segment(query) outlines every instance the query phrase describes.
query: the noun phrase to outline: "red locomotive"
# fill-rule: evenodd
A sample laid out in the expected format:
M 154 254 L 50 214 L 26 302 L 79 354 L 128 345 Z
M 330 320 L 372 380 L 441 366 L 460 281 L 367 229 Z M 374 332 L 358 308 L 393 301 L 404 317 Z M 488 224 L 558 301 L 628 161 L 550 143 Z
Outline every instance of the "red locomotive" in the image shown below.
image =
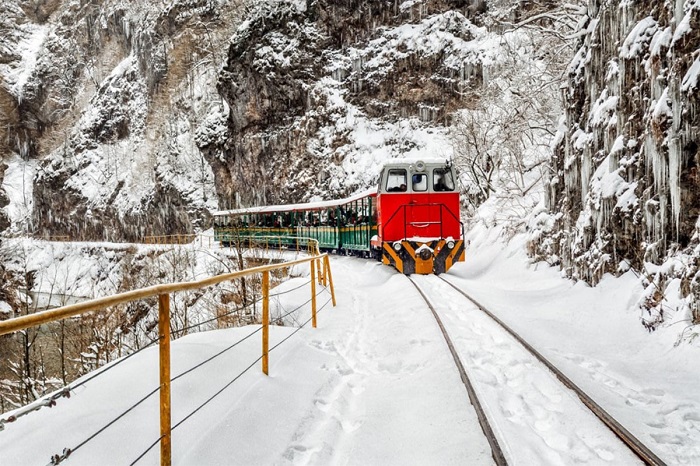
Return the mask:
M 392 265 L 403 274 L 438 274 L 446 272 L 456 261 L 464 261 L 463 225 L 460 221 L 459 194 L 456 188 L 454 167 L 448 162 L 437 160 L 414 161 L 397 160 L 386 164 L 382 169 L 377 194 L 377 235 L 372 238 L 371 245 L 384 263 Z

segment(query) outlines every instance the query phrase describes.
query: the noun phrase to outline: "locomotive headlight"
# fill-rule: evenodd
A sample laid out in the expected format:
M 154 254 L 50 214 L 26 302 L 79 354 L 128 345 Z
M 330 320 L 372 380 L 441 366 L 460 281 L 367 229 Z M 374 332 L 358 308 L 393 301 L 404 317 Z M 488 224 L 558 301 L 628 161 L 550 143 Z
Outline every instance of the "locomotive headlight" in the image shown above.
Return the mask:
M 455 242 L 452 240 L 451 240 L 447 242 L 447 246 L 449 249 L 453 249 L 455 246 Z
M 394 248 L 396 252 L 398 252 L 400 251 L 402 247 L 401 242 L 397 241 L 395 243 L 394 241 L 393 248 Z
M 425 248 L 420 251 L 419 255 L 422 260 L 429 260 L 432 255 L 430 249 Z

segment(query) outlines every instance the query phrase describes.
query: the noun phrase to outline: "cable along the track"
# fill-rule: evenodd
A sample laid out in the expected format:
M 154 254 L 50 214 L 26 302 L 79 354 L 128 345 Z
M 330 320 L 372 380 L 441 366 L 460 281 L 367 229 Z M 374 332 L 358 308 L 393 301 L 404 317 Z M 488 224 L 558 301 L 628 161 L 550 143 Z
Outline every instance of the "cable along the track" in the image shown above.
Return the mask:
M 467 296 L 438 276 L 412 276 L 411 280 L 432 308 L 442 327 L 451 340 L 448 344 L 454 348 L 453 356 L 461 361 L 475 393 L 496 436 L 504 457 L 508 464 L 625 464 L 665 464 L 642 445 L 643 454 L 632 450 L 582 402 L 580 395 L 563 385 L 556 374 Z M 494 449 L 494 460 L 498 461 L 498 453 Z M 489 437 L 488 429 L 484 429 L 485 435 Z

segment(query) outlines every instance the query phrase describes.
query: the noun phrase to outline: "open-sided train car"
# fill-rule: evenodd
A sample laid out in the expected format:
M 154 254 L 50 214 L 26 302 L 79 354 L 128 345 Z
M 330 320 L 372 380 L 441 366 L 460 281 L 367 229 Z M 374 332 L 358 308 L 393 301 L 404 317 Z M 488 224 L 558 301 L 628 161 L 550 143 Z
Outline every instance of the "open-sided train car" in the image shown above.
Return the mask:
M 241 243 L 249 243 L 257 239 L 259 244 L 270 244 L 285 247 L 298 247 L 301 238 L 311 238 L 317 240 L 322 250 L 332 251 L 369 257 L 370 253 L 370 238 L 376 234 L 376 189 L 372 189 L 345 199 L 297 204 L 268 206 L 238 209 L 214 213 L 214 223 L 215 239 L 225 245 Z
M 405 274 L 437 274 L 445 272 L 456 262 L 464 260 L 463 228 L 459 215 L 459 194 L 455 184 L 455 173 L 451 163 L 440 160 L 396 160 L 383 166 L 378 187 L 345 199 L 301 204 L 266 206 L 214 212 L 215 239 L 225 244 L 247 244 L 257 240 L 259 244 L 271 244 L 281 247 L 298 247 L 299 238 L 312 238 L 318 240 L 320 249 L 376 258 Z

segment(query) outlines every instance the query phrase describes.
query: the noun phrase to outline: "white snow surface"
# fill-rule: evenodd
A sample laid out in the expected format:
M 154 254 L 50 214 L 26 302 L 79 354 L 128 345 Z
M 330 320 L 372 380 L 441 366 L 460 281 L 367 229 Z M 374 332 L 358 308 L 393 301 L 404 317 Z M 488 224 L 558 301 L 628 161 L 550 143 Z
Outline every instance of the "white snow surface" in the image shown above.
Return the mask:
M 10 202 L 4 209 L 12 223 L 12 227 L 20 231 L 27 226 L 31 219 L 31 214 L 33 207 L 33 180 L 36 170 L 37 160 L 24 160 L 16 154 L 13 154 L 4 160 L 8 167 L 5 172 L 2 184 L 2 188 L 7 195 Z
M 375 261 L 333 256 L 331 262 L 339 306 L 322 309 L 317 329 L 305 327 L 293 336 L 294 327 L 271 327 L 271 347 L 291 336 L 270 354 L 270 376 L 260 372 L 260 333 L 254 335 L 223 355 L 173 383 L 172 401 L 174 425 L 252 364 L 251 368 L 173 432 L 173 463 L 183 465 L 256 464 L 493 464 L 488 446 L 435 321 L 408 279 Z M 700 464 L 700 363 L 698 344 L 677 340 L 684 315 L 671 316 L 672 323 L 650 334 L 640 325 L 635 305 L 641 287 L 631 272 L 618 279 L 606 277 L 596 289 L 561 278 L 560 272 L 543 264 L 528 264 L 520 235 L 504 246 L 495 230 L 478 226 L 470 231 L 466 262 L 457 264 L 443 277 L 475 296 L 560 368 L 668 464 Z M 435 277 L 415 277 L 436 305 L 492 422 L 510 464 L 640 464 L 555 378 L 491 321 Z M 52 455 L 76 446 L 157 386 L 158 349 L 150 348 L 86 384 L 51 409 L 44 408 L 7 425 L 0 433 L 0 464 L 46 464 Z M 158 403 L 156 394 L 71 455 L 67 464 L 130 464 L 158 438 Z M 173 376 L 180 373 L 259 329 L 258 325 L 193 334 L 174 341 L 172 351 Z M 279 307 L 288 308 L 308 300 L 308 286 L 277 297 Z M 280 285 L 273 293 L 291 290 L 307 280 L 300 276 Z M 159 456 L 156 446 L 138 464 L 156 464 Z M 308 304 L 296 316 L 299 323 L 310 317 Z M 297 273 L 308 277 L 308 269 L 299 268 Z M 318 304 L 329 300 L 324 291 Z
M 15 52 L 20 58 L 19 62 L 7 64 L 0 64 L 0 75 L 9 84 L 8 89 L 21 100 L 25 84 L 26 84 L 35 68 L 39 54 L 47 34 L 48 28 L 43 25 L 27 24 L 22 26 L 25 36 L 18 41 Z

